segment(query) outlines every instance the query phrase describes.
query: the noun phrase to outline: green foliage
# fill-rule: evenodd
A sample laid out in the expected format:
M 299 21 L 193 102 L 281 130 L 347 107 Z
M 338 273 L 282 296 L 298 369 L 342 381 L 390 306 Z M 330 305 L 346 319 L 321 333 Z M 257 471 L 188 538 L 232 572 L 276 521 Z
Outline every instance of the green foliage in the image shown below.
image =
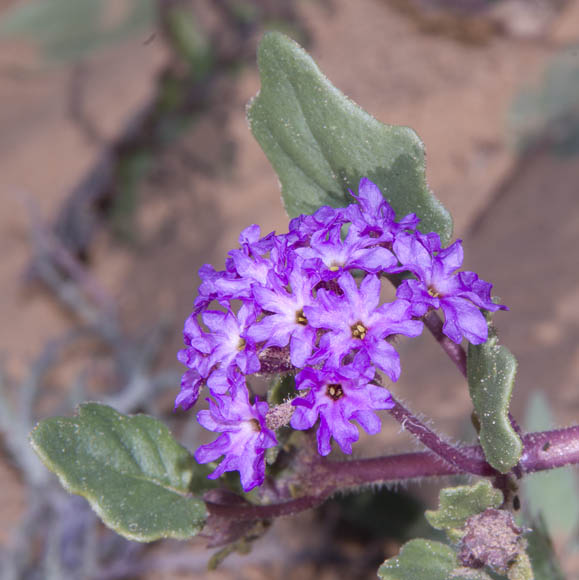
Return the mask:
M 562 572 L 558 564 L 551 539 L 547 527 L 543 518 L 540 516 L 529 522 L 532 531 L 526 537 L 528 543 L 528 547 L 527 551 L 531 561 L 535 580 L 565 580 Z
M 414 212 L 422 219 L 420 230 L 439 232 L 444 244 L 450 240 L 453 222 L 447 211 L 429 190 L 426 181 L 423 143 L 412 129 L 382 124 L 360 108 L 335 88 L 321 72 L 308 54 L 289 38 L 279 33 L 267 33 L 259 46 L 258 57 L 262 88 L 247 110 L 251 130 L 279 176 L 285 206 L 290 216 L 313 212 L 323 205 L 342 207 L 352 202 L 348 189 L 356 192 L 360 177 L 368 177 L 379 186 L 399 217 Z
M 493 580 L 494 577 L 488 574 L 484 570 L 461 567 L 454 570 L 449 577 L 449 580 Z
M 384 562 L 378 571 L 378 577 L 382 580 L 448 580 L 452 571 L 457 567 L 457 560 L 454 551 L 448 546 L 439 542 L 420 539 L 415 539 L 406 543 L 401 549 L 399 555 Z
M 31 433 L 31 442 L 35 450 L 48 468 L 57 474 L 62 484 L 68 491 L 85 497 L 107 526 L 128 539 L 145 542 L 168 537 L 183 539 L 193 536 L 202 529 L 206 518 L 205 503 L 192 495 L 191 485 L 197 465 L 186 449 L 176 442 L 165 425 L 153 418 L 145 415 L 126 416 L 105 405 L 87 402 L 79 407 L 78 416 L 71 418 L 56 417 L 41 421 Z
M 386 560 L 378 570 L 378 577 L 382 580 L 492 580 L 484 571 L 460 567 L 454 550 L 448 545 L 434 541 L 422 539 L 415 539 L 408 542 L 402 547 L 398 556 Z
M 489 481 L 482 480 L 470 486 L 460 486 L 442 489 L 439 498 L 439 509 L 435 511 L 429 510 L 425 513 L 426 518 L 433 527 L 442 530 L 455 530 L 463 527 L 469 517 L 483 512 L 488 508 L 498 508 L 503 502 L 503 496 L 501 492 L 493 487 Z
M 6 14 L 0 23 L 0 37 L 22 37 L 31 40 L 40 46 L 46 58 L 53 61 L 75 61 L 100 48 L 123 39 L 133 33 L 152 25 L 156 17 L 155 0 L 131 0 L 127 9 L 120 19 L 110 26 L 106 25 L 106 13 L 114 7 L 110 0 L 29 0 L 15 4 Z
M 510 399 L 514 385 L 517 363 L 512 353 L 504 346 L 498 344 L 498 338 L 493 326 L 489 323 L 489 338 L 485 343 L 478 345 L 469 344 L 467 366 L 469 390 L 480 425 L 479 439 L 487 460 L 494 468 L 503 473 L 509 472 L 519 461 L 522 451 L 522 442 L 510 423 L 508 415 Z
M 508 580 L 535 580 L 533 571 L 530 560 L 526 552 L 520 552 L 510 566 L 507 575 Z

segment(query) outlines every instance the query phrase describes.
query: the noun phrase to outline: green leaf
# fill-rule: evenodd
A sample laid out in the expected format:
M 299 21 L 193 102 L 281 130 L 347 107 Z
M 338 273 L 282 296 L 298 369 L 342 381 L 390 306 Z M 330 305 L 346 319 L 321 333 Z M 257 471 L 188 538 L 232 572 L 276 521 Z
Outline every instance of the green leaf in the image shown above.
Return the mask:
M 78 416 L 71 418 L 56 417 L 41 421 L 31 433 L 31 442 L 35 450 L 48 468 L 56 474 L 67 491 L 84 496 L 106 525 L 128 539 L 146 542 L 168 537 L 183 539 L 193 536 L 201 530 L 207 516 L 204 502 L 192 496 L 190 487 L 196 464 L 188 452 L 173 439 L 167 427 L 155 419 L 146 415 L 126 416 L 105 405 L 87 402 L 79 407 Z
M 491 576 L 482 570 L 463 567 L 458 568 L 451 573 L 449 580 L 494 580 Z
M 519 553 L 515 559 L 510 565 L 507 574 L 508 580 L 535 580 L 533 571 L 530 559 L 527 553 L 523 551 Z
M 465 525 L 467 519 L 472 516 L 483 512 L 488 508 L 498 508 L 503 502 L 503 496 L 501 492 L 493 487 L 489 481 L 482 480 L 471 486 L 460 486 L 442 489 L 439 496 L 439 509 L 435 511 L 430 510 L 426 511 L 425 516 L 429 523 L 434 527 L 441 530 L 445 530 L 461 528 Z
M 546 524 L 542 516 L 540 515 L 529 523 L 532 530 L 526 537 L 528 544 L 527 552 L 530 558 L 535 578 L 535 580 L 564 580 L 564 575 L 559 566 Z
M 436 541 L 421 539 L 415 539 L 406 543 L 401 549 L 399 555 L 393 558 L 386 560 L 378 570 L 378 577 L 382 580 L 491 580 L 490 576 L 481 570 L 460 567 L 455 552 L 450 546 Z
M 454 551 L 448 545 L 438 542 L 421 539 L 415 539 L 408 542 L 402 547 L 398 556 L 386 560 L 378 570 L 378 577 L 382 580 L 448 580 L 452 571 L 457 567 L 457 559 Z
M 467 364 L 469 391 L 480 425 L 479 439 L 487 460 L 490 465 L 502 473 L 507 473 L 518 463 L 522 452 L 522 442 L 512 426 L 508 417 L 509 405 L 514 383 L 517 365 L 515 357 L 505 346 L 498 344 L 498 338 L 493 326 L 489 323 L 489 337 L 485 343 L 478 345 L 469 344 Z
M 445 244 L 452 235 L 452 220 L 448 212 L 429 190 L 425 177 L 424 144 L 411 128 L 382 124 L 359 107 L 335 88 L 321 72 L 313 60 L 299 45 L 280 33 L 273 32 L 265 35 L 258 49 L 258 62 L 261 79 L 261 90 L 247 109 L 251 130 L 279 176 L 286 210 L 291 217 L 306 213 L 312 213 L 323 205 L 342 207 L 354 201 L 347 189 L 357 192 L 360 177 L 367 177 L 377 184 L 393 207 L 399 218 L 414 211 L 421 219 L 420 229 L 425 232 L 437 231 Z

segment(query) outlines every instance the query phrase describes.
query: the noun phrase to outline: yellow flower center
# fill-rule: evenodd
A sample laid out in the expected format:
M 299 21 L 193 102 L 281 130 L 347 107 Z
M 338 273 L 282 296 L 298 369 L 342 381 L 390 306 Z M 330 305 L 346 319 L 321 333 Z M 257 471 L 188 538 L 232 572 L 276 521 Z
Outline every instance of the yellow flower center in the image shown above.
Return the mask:
M 335 401 L 339 400 L 343 395 L 343 390 L 341 385 L 339 384 L 328 384 L 327 389 L 327 395 L 332 399 Z
M 436 288 L 432 286 L 429 286 L 428 291 L 429 294 L 433 297 L 439 297 L 440 295 L 440 294 Z
M 302 325 L 306 326 L 308 324 L 308 320 L 304 314 L 303 309 L 300 309 L 300 310 L 296 312 L 296 323 Z
M 357 322 L 351 326 L 352 337 L 356 339 L 364 339 L 366 335 L 367 331 L 367 329 L 363 324 L 363 323 L 359 321 Z

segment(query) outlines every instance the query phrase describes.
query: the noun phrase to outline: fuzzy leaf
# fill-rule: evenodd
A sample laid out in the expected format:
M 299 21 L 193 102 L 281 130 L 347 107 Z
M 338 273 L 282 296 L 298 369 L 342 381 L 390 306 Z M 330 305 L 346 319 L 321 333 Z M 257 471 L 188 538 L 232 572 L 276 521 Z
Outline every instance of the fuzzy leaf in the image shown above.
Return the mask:
M 510 564 L 507 575 L 508 580 L 535 580 L 534 574 L 530 559 L 527 553 L 523 551 L 517 555 L 514 561 Z
M 535 580 L 564 580 L 564 576 L 559 566 L 555 552 L 549 533 L 547 526 L 541 515 L 530 522 L 531 532 L 526 536 L 528 544 L 527 552 L 530 558 L 535 578 Z
M 465 525 L 467 519 L 472 516 L 483 512 L 488 508 L 498 508 L 504 500 L 501 492 L 493 487 L 489 481 L 482 480 L 471 486 L 460 486 L 442 489 L 439 496 L 439 510 L 427 510 L 425 516 L 429 523 L 436 528 L 442 530 L 461 528 Z
M 483 570 L 464 567 L 461 567 L 454 570 L 449 577 L 449 580 L 494 580 L 494 578 L 492 577 Z
M 402 547 L 398 556 L 386 560 L 378 570 L 378 577 L 382 580 L 449 580 L 452 571 L 457 567 L 457 559 L 454 551 L 447 545 L 439 542 L 421 539 L 415 539 L 408 542 Z
M 309 55 L 291 39 L 279 33 L 272 32 L 264 36 L 257 52 L 262 88 L 247 109 L 251 130 L 279 176 L 285 208 L 291 217 L 313 212 L 323 205 L 342 207 L 354 201 L 347 189 L 357 192 L 360 177 L 367 177 L 377 184 L 393 207 L 398 217 L 414 212 L 421 218 L 420 229 L 425 232 L 434 231 L 439 233 L 444 243 L 448 242 L 452 233 L 452 220 L 448 212 L 429 190 L 425 177 L 424 144 L 411 128 L 382 124 L 337 90 L 321 72 Z
M 469 344 L 467 364 L 469 391 L 480 425 L 479 439 L 488 463 L 502 473 L 507 473 L 518 463 L 522 452 L 522 442 L 512 426 L 508 417 L 509 405 L 514 383 L 517 365 L 515 357 L 505 346 L 498 344 L 498 336 L 489 321 L 489 337 L 485 343 L 478 345 Z
M 192 496 L 190 487 L 196 464 L 188 452 L 173 439 L 167 427 L 155 419 L 146 415 L 126 416 L 105 405 L 94 403 L 80 405 L 76 418 L 56 417 L 41 421 L 31 433 L 31 442 L 35 450 L 48 468 L 57 474 L 62 484 L 68 491 L 85 497 L 106 525 L 128 539 L 146 542 L 168 537 L 183 539 L 193 536 L 201 530 L 207 516 L 204 502 Z

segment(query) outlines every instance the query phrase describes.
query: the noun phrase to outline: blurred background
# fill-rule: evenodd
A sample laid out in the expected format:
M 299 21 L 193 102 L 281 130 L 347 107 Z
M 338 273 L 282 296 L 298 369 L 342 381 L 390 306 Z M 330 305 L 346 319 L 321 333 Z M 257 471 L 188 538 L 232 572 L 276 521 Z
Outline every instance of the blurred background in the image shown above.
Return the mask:
M 191 412 L 172 412 L 181 372 L 174 355 L 181 345 L 181 325 L 191 309 L 201 264 L 212 263 L 219 269 L 242 228 L 257 222 L 264 233 L 288 229 L 275 174 L 245 124 L 245 104 L 260 88 L 254 52 L 264 30 L 283 30 L 307 48 L 331 82 L 381 121 L 413 127 L 426 143 L 429 185 L 455 217 L 455 236 L 464 240 L 467 266 L 494 284 L 494 291 L 512 311 L 495 317 L 502 340 L 520 360 L 512 412 L 529 430 L 578 422 L 579 410 L 579 0 L 0 0 L 0 369 L 0 486 L 0 560 L 3 579 L 314 578 L 374 578 L 377 566 L 411 536 L 430 533 L 420 515 L 424 507 L 434 508 L 441 481 L 336 498 L 317 511 L 278 521 L 246 556 L 231 555 L 214 571 L 206 571 L 210 555 L 201 540 L 140 545 L 122 540 L 99 525 L 84 499 L 67 495 L 28 447 L 27 434 L 38 419 L 55 414 L 70 415 L 81 400 L 101 400 L 124 412 L 145 412 L 166 419 L 179 440 L 193 450 L 200 440 Z M 475 440 L 468 418 L 472 409 L 464 381 L 428 336 L 401 345 L 403 376 L 391 389 L 451 437 Z M 577 472 L 569 469 L 530 481 L 521 499 L 541 508 L 568 578 L 579 578 Z M 382 435 L 362 438 L 354 450 L 358 458 L 416 447 L 385 417 Z

